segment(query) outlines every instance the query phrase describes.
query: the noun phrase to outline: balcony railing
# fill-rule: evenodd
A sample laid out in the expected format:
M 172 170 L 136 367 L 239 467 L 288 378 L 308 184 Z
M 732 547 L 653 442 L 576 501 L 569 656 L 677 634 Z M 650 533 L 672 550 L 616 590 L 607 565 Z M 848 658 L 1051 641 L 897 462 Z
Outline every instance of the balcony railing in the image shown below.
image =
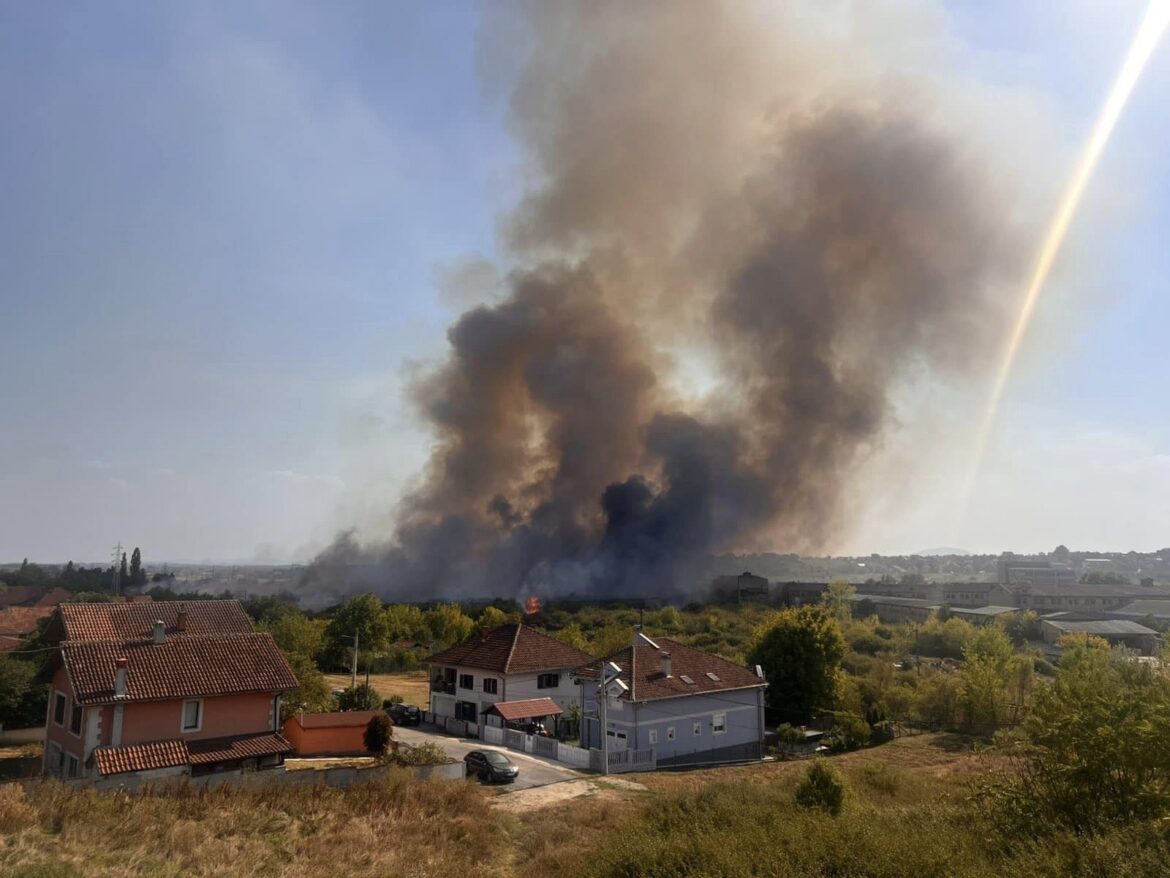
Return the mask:
M 454 695 L 456 691 L 456 687 L 453 681 L 449 682 L 441 680 L 433 680 L 431 684 L 431 691 L 445 694 Z

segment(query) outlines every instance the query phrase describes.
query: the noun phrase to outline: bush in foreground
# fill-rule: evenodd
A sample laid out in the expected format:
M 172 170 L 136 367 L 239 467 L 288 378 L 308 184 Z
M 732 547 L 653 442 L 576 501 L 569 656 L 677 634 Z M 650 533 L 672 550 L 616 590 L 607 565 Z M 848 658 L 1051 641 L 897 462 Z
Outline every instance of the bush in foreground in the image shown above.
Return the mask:
M 821 809 L 835 816 L 839 814 L 844 804 L 846 794 L 844 782 L 838 773 L 823 760 L 817 759 L 810 765 L 804 777 L 796 787 L 794 797 L 797 804 L 805 809 Z

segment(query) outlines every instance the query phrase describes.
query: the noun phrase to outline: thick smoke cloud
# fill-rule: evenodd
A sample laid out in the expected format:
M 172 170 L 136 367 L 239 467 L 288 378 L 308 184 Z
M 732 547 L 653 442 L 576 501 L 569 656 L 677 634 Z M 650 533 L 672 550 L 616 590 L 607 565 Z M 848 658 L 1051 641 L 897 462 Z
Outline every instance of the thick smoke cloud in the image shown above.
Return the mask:
M 338 592 L 367 587 L 397 597 L 665 593 L 693 588 L 706 554 L 739 549 L 818 550 L 848 525 L 851 478 L 890 428 L 892 391 L 921 374 L 957 378 L 986 363 L 1004 321 L 1003 302 L 1021 261 L 1015 211 L 994 157 L 967 146 L 971 119 L 949 119 L 950 93 L 937 77 L 892 68 L 827 22 L 741 3 L 540 3 L 486 26 L 485 67 L 521 40 L 528 54 L 511 98 L 515 131 L 529 151 L 535 185 L 502 227 L 515 261 L 506 299 L 465 313 L 450 329 L 448 359 L 414 385 L 414 400 L 437 439 L 419 486 L 398 503 L 396 531 L 383 544 L 361 545 L 345 534 L 311 568 L 306 586 Z M 713 388 L 698 394 L 683 377 L 693 361 L 718 374 Z

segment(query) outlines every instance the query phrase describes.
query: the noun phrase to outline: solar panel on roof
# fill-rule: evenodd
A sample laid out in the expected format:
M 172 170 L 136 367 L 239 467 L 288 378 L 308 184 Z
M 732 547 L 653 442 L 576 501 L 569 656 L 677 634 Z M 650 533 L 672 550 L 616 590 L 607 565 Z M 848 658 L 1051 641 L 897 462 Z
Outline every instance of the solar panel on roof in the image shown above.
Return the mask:
M 706 675 L 709 679 L 715 682 L 720 682 L 721 678 L 716 674 L 712 672 L 707 672 Z
M 694 685 L 694 680 L 687 675 L 681 675 L 680 678 L 683 682 L 689 685 Z

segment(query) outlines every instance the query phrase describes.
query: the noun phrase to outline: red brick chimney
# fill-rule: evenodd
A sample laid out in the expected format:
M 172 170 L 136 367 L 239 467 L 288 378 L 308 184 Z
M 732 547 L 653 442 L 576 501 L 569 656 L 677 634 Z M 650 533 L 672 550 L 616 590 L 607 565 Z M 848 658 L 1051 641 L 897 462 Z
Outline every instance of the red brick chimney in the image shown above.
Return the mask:
M 181 633 L 186 631 L 187 623 L 187 612 L 184 605 L 182 605 L 179 610 L 175 625 L 175 631 Z

